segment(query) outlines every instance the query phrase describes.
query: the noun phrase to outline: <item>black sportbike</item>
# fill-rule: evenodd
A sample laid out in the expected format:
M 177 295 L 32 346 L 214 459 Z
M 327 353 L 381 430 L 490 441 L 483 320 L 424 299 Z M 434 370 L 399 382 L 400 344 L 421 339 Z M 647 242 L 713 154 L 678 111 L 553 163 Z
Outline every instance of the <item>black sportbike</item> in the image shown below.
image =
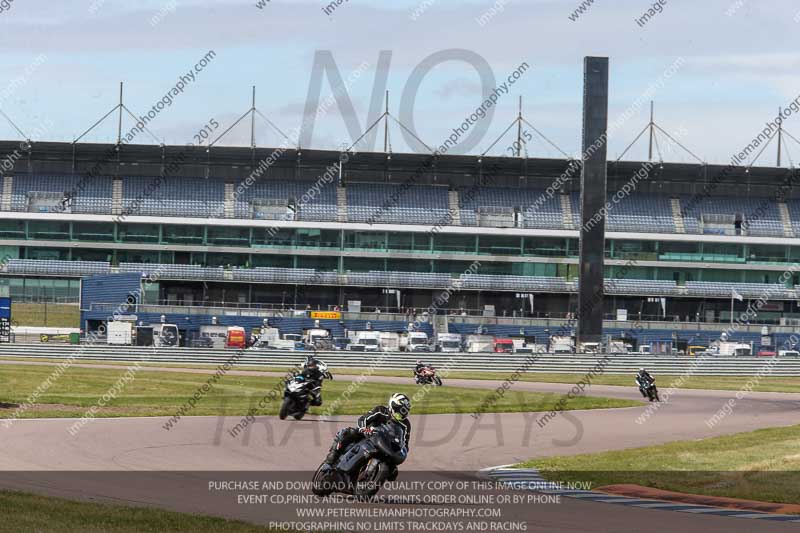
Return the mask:
M 279 411 L 279 418 L 283 420 L 290 416 L 294 417 L 297 420 L 301 420 L 307 412 L 312 399 L 314 384 L 308 381 L 301 375 L 298 375 L 293 378 L 286 381 L 283 401 Z
M 655 380 L 646 380 L 644 384 L 640 384 L 640 390 L 644 396 L 648 398 L 650 402 L 655 401 L 661 402 L 660 401 L 657 388 L 655 384 Z
M 363 439 L 350 445 L 344 452 L 334 466 L 323 463 L 315 473 L 312 484 L 312 493 L 321 497 L 337 492 L 353 495 L 360 498 L 368 498 L 374 496 L 386 481 L 393 481 L 397 474 L 397 466 L 404 462 L 408 453 L 401 427 L 394 423 L 387 423 L 374 428 L 371 434 L 366 435 Z

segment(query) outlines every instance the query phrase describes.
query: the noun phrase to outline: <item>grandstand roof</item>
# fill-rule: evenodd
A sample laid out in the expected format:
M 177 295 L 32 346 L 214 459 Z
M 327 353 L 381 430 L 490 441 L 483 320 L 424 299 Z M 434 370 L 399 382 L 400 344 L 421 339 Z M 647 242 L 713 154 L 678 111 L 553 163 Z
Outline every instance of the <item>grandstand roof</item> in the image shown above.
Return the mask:
M 23 155 L 14 161 L 15 167 L 12 171 L 0 169 L 0 173 L 38 173 L 77 174 L 143 176 L 159 175 L 165 166 L 175 161 L 177 169 L 168 175 L 176 177 L 246 178 L 260 163 L 274 153 L 272 169 L 293 169 L 308 178 L 340 160 L 340 152 L 331 150 L 233 147 L 202 147 L 141 145 L 55 142 L 34 142 L 30 152 L 20 149 L 20 141 L 0 141 L 0 152 L 6 158 L 16 150 Z M 417 174 L 416 182 L 449 185 L 471 185 L 478 176 L 490 174 L 500 186 L 547 186 L 570 166 L 570 159 L 495 157 L 472 155 L 445 155 L 434 158 L 427 154 L 360 152 L 350 155 L 345 167 L 349 181 L 382 181 L 402 183 Z M 761 194 L 769 193 L 793 176 L 800 177 L 798 170 L 779 167 L 753 167 L 675 163 L 655 163 L 651 171 L 648 186 L 670 184 L 695 188 L 716 179 L 719 183 L 717 193 L 732 194 L 743 191 L 726 188 L 725 184 L 745 185 L 756 188 L 765 187 Z M 620 161 L 608 163 L 608 190 L 622 184 L 643 167 L 644 162 Z M 578 189 L 580 173 L 576 172 L 568 190 Z

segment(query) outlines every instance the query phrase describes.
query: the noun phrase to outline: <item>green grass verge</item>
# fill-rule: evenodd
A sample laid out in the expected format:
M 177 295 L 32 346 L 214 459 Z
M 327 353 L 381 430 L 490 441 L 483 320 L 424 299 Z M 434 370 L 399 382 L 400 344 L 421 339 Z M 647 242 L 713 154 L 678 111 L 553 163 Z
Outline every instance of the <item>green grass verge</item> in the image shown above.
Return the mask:
M 714 376 L 694 375 L 685 377 L 676 375 L 657 374 L 659 388 L 665 390 L 676 380 L 682 380 L 681 389 L 730 390 L 739 390 L 751 380 L 752 376 Z M 785 377 L 763 376 L 751 389 L 757 392 L 775 392 L 800 393 L 800 377 Z M 519 377 L 519 381 L 528 382 L 558 383 L 573 384 L 584 378 L 585 374 L 571 374 L 530 372 Z M 493 372 L 451 371 L 447 377 L 451 379 L 493 380 L 502 381 L 509 377 L 510 372 Z M 592 384 L 633 387 L 633 374 L 605 374 L 593 377 Z M 289 368 L 280 366 L 237 365 L 235 370 L 244 371 L 277 372 L 285 373 Z M 142 366 L 201 369 L 208 369 L 216 365 L 168 363 L 143 363 Z M 378 370 L 372 375 L 390 377 L 411 377 L 411 369 L 407 370 Z M 50 362 L 57 363 L 61 361 L 57 359 L 5 357 L 0 356 L 0 360 Z M 131 363 L 115 362 L 117 361 L 79 360 L 88 364 L 99 364 L 111 366 L 127 366 Z M 357 375 L 362 371 L 356 368 L 331 368 L 335 375 L 342 374 Z M 298 355 L 298 362 L 302 361 L 304 355 Z
M 681 379 L 681 389 L 727 390 L 739 390 L 751 380 L 751 376 L 712 376 L 696 375 L 684 377 L 676 375 L 657 374 L 659 388 L 665 390 L 675 381 Z M 763 376 L 751 389 L 757 392 L 775 392 L 800 393 L 800 377 L 785 377 Z M 584 378 L 585 374 L 565 374 L 533 372 L 520 376 L 519 381 L 530 382 L 557 383 L 573 384 Z M 510 372 L 491 372 L 451 371 L 446 378 L 454 379 L 492 380 L 503 381 L 509 377 Z M 633 387 L 633 374 L 604 374 L 592 378 L 592 384 Z M 275 372 L 285 373 L 289 368 L 278 366 L 237 365 L 235 370 L 246 371 Z M 166 363 L 143 363 L 142 366 L 149 366 L 179 368 L 208 369 L 216 365 Z M 411 369 L 407 370 L 378 370 L 372 375 L 390 377 L 411 377 Z M 0 356 L 2 360 L 18 361 L 61 362 L 57 359 L 5 357 Z M 99 364 L 113 366 L 127 366 L 131 363 L 114 362 L 116 361 L 78 360 L 90 364 Z M 335 375 L 342 374 L 357 375 L 362 371 L 356 368 L 331 368 Z M 301 353 L 298 357 L 299 363 L 304 357 Z
M 0 491 L 0 533 L 73 533 L 79 531 L 83 533 L 159 533 L 163 532 L 186 533 L 273 533 L 277 530 L 226 519 L 178 513 L 151 508 L 131 507 L 100 503 L 77 502 L 63 499 L 10 491 Z
M 685 389 L 731 390 L 738 390 L 752 379 L 752 376 L 713 376 L 695 375 L 686 377 L 664 374 L 656 374 L 660 390 L 666 390 L 674 381 L 679 380 L 683 382 L 680 388 Z M 779 377 L 765 376 L 753 387 L 752 391 L 765 392 L 795 392 L 800 393 L 800 377 Z M 582 374 L 528 373 L 522 376 L 520 381 L 574 384 L 586 376 Z M 634 387 L 634 373 L 624 375 L 620 374 L 605 374 L 593 377 L 592 383 L 600 385 L 612 385 L 630 387 Z M 474 379 L 505 379 L 505 377 L 500 377 L 474 372 L 452 372 L 451 378 Z
M 28 303 L 12 303 L 11 310 L 11 320 L 19 326 L 75 328 L 80 326 L 80 314 L 78 304 Z
M 632 484 L 685 493 L 739 498 L 780 503 L 800 503 L 800 425 L 782 428 L 773 428 L 694 441 L 684 441 L 655 446 L 591 454 L 534 459 L 517 466 L 539 469 L 547 479 L 563 481 L 591 481 L 593 487 L 615 484 Z
M 133 380 L 123 386 L 118 394 L 97 411 L 96 416 L 157 416 L 172 415 L 207 382 L 212 374 L 162 371 L 139 369 Z M 23 412 L 19 417 L 80 417 L 105 394 L 121 383 L 120 379 L 127 371 L 126 367 L 115 366 L 101 369 L 70 367 L 40 395 L 35 405 Z M 197 403 L 191 415 L 243 415 L 283 378 L 229 374 L 222 377 Z M 358 415 L 385 401 L 393 392 L 403 392 L 412 398 L 422 387 L 413 384 L 412 380 L 403 385 L 369 382 L 353 387 L 351 395 L 342 396 L 352 381 L 340 379 L 325 382 L 323 394 L 326 403 L 337 406 L 330 414 Z M 10 417 L 15 411 L 14 405 L 23 403 L 56 369 L 52 366 L 16 364 L 0 366 L 0 401 L 7 406 L 0 411 L 0 417 Z M 413 414 L 473 413 L 494 391 L 485 389 L 445 387 L 430 388 L 413 406 Z M 515 391 L 511 389 L 485 412 L 511 412 L 548 411 L 560 400 L 561 395 Z M 639 406 L 639 402 L 597 397 L 575 397 L 567 403 L 566 409 L 588 409 Z M 280 405 L 280 394 L 276 401 L 271 402 L 257 414 L 276 414 Z M 311 413 L 321 414 L 329 405 L 311 409 Z

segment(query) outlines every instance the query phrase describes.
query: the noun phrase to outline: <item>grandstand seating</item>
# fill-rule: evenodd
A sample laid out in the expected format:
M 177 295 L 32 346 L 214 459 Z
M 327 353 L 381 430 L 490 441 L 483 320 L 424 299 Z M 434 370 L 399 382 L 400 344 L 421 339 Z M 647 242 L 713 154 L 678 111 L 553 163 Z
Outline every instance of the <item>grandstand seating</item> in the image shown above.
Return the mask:
M 742 283 L 709 282 L 699 281 L 687 281 L 686 286 L 688 293 L 692 295 L 715 297 L 731 297 L 733 287 L 739 294 L 746 298 L 760 298 L 763 296 L 777 298 L 795 297 L 795 291 L 778 284 Z
M 254 202 L 270 201 L 282 204 L 285 208 L 290 202 L 298 207 L 296 219 L 312 221 L 336 221 L 336 201 L 335 182 L 298 181 L 294 182 L 286 180 L 261 180 L 247 187 L 246 183 L 237 184 L 234 190 L 242 190 L 241 194 L 236 195 L 234 207 L 234 217 L 239 218 L 255 218 L 252 206 Z
M 57 175 L 23 175 L 14 176 L 11 194 L 11 211 L 62 212 L 66 209 L 74 213 L 95 214 L 111 214 L 111 179 L 107 177 L 86 178 L 79 176 Z M 38 196 L 49 198 L 49 201 L 37 202 L 31 200 Z M 63 201 L 68 198 L 72 200 Z
M 139 272 L 146 276 L 156 274 L 161 279 L 250 282 L 267 283 L 385 287 L 428 288 L 509 291 L 554 292 L 576 292 L 579 281 L 567 281 L 561 277 L 463 274 L 455 278 L 446 273 L 430 273 L 389 271 L 349 272 L 341 274 L 334 271 L 317 271 L 313 269 L 269 267 L 241 268 L 206 267 L 193 265 L 121 262 L 118 268 L 118 272 Z M 654 295 L 681 295 L 701 297 L 730 297 L 732 288 L 746 298 L 771 298 L 798 299 L 798 290 L 775 284 L 686 281 L 685 287 L 679 287 L 674 281 L 634 279 L 605 279 L 605 291 L 609 294 Z M 10 274 L 82 276 L 108 273 L 113 270 L 108 262 L 88 261 L 11 259 L 1 270 Z
M 389 272 L 377 271 L 371 271 L 369 272 L 348 272 L 346 277 L 348 285 L 383 287 L 413 287 L 436 288 L 444 288 L 449 286 L 451 282 L 451 278 L 450 274 L 436 273 Z
M 348 209 L 348 222 L 440 224 L 446 222 L 448 213 L 448 196 L 446 187 L 438 186 L 414 185 L 407 188 L 399 185 L 364 183 L 356 183 L 346 186 Z
M 547 198 L 543 190 L 493 187 L 465 188 L 459 190 L 460 224 L 477 226 L 479 214 L 496 214 L 500 221 L 495 225 L 547 229 L 573 229 L 581 226 L 579 193 L 571 193 L 568 198 L 573 224 L 566 223 L 559 193 Z M 350 222 L 443 224 L 450 221 L 448 191 L 445 186 L 416 185 L 406 188 L 401 185 L 381 183 L 351 183 L 346 185 L 346 220 Z M 311 221 L 337 221 L 337 199 L 335 182 L 298 181 L 263 179 L 251 184 L 234 184 L 233 216 L 237 218 L 282 218 Z M 123 177 L 121 206 L 127 215 L 225 217 L 225 187 L 221 180 L 191 178 Z M 66 205 L 72 213 L 112 214 L 112 180 L 108 177 L 87 178 L 77 175 L 20 175 L 13 178 L 9 208 L 14 211 L 59 211 L 59 205 Z M 742 234 L 761 236 L 784 236 L 784 229 L 777 203 L 768 199 L 726 196 L 722 195 L 700 198 L 685 195 L 677 198 L 682 208 L 684 232 L 692 234 L 707 232 L 734 233 L 733 220 L 738 218 L 743 224 Z M 635 192 L 615 203 L 610 193 L 609 198 L 612 208 L 607 215 L 607 231 L 666 233 L 677 232 L 668 195 Z M 800 236 L 800 200 L 789 200 L 787 205 L 794 231 Z M 62 199 L 70 196 L 74 198 L 65 204 Z M 729 220 L 730 232 L 724 229 Z M 288 208 L 296 205 L 295 212 Z
M 163 179 L 156 177 L 128 177 L 123 179 L 123 193 L 122 202 L 123 212 L 130 215 L 159 216 L 179 216 L 184 217 L 188 214 L 200 217 L 219 217 L 223 216 L 224 194 L 224 182 L 197 178 L 171 178 Z
M 477 211 L 483 207 L 499 207 L 512 208 L 519 211 L 522 215 L 524 227 L 531 228 L 563 228 L 563 215 L 558 194 L 549 199 L 542 190 L 519 189 L 492 187 L 484 187 L 477 189 L 466 189 L 461 191 L 461 202 L 460 209 L 462 225 L 477 225 Z
M 684 224 L 688 233 L 703 233 L 702 215 L 726 215 L 735 217 L 738 215 L 744 226 L 742 233 L 759 236 L 783 236 L 783 228 L 776 202 L 765 199 L 724 196 L 713 196 L 697 199 L 687 196 L 678 197 L 681 203 Z
M 190 265 L 160 264 L 142 263 L 128 263 L 122 262 L 119 267 L 120 272 L 140 272 L 146 275 L 152 275 L 157 274 L 158 277 L 164 279 L 189 279 L 220 280 L 224 280 L 224 271 L 222 267 L 213 268 Z
M 532 291 L 565 292 L 573 289 L 574 285 L 566 282 L 563 278 L 553 277 L 529 276 L 492 275 L 470 274 L 464 274 L 461 278 L 463 281 L 463 288 L 470 289 L 524 291 Z
M 679 291 L 675 281 L 665 280 L 621 279 L 615 279 L 606 279 L 604 285 L 605 292 L 611 294 L 653 294 L 668 295 L 677 294 Z
M 106 274 L 110 272 L 110 267 L 109 262 L 82 261 L 44 260 L 18 259 L 10 259 L 7 263 L 5 267 L 6 272 L 10 274 L 43 275 L 54 275 L 77 276 L 102 274 Z

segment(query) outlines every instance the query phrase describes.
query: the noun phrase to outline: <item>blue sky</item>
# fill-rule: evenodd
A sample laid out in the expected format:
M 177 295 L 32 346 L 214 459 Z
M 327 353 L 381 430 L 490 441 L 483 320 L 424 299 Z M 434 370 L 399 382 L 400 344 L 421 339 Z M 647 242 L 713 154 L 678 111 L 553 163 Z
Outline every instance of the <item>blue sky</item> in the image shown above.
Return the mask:
M 483 152 L 515 117 L 518 96 L 523 95 L 525 117 L 570 155 L 580 152 L 582 61 L 584 55 L 608 55 L 611 61 L 610 118 L 623 112 L 680 57 L 681 66 L 656 92 L 656 121 L 706 161 L 723 162 L 749 142 L 783 105 L 800 95 L 800 58 L 796 43 L 800 6 L 790 1 L 718 0 L 690 3 L 671 0 L 642 28 L 634 22 L 651 4 L 647 2 L 596 0 L 575 22 L 569 19 L 580 0 L 414 1 L 347 0 L 328 16 L 322 11 L 327 2 L 311 0 L 271 0 L 260 10 L 254 0 L 59 1 L 15 0 L 0 15 L 0 107 L 27 133 L 43 123 L 52 124 L 41 140 L 71 141 L 116 104 L 119 81 L 125 81 L 125 103 L 133 112 L 145 114 L 209 49 L 217 56 L 149 127 L 164 143 L 185 144 L 212 118 L 220 123 L 219 134 L 249 107 L 250 85 L 258 86 L 257 108 L 288 133 L 302 122 L 316 52 L 329 49 L 343 78 L 364 64 L 370 65 L 348 91 L 361 130 L 365 129 L 380 50 L 391 50 L 387 87 L 390 91 L 390 112 L 399 117 L 401 97 L 412 70 L 429 55 L 448 49 L 466 49 L 485 59 L 498 84 L 524 61 L 532 66 L 498 103 L 494 115 L 481 121 L 487 132 L 470 154 Z M 479 74 L 464 62 L 450 61 L 435 66 L 421 83 L 413 113 L 417 133 L 429 146 L 439 145 L 483 100 Z M 352 141 L 341 110 L 336 105 L 316 121 L 311 144 L 317 148 L 337 148 Z M 648 105 L 644 105 L 611 136 L 608 156 L 615 159 L 648 121 Z M 83 140 L 106 143 L 116 138 L 116 121 L 109 120 Z M 276 146 L 282 140 L 259 118 L 256 138 L 259 146 Z M 241 124 L 220 144 L 249 145 L 249 124 Z M 537 140 L 527 145 L 529 156 L 558 156 L 555 150 Z M 392 150 L 410 151 L 397 127 L 391 127 Z M 15 130 L 0 118 L 0 138 L 17 139 Z M 786 129 L 800 139 L 800 119 L 787 120 Z M 663 159 L 690 162 L 689 155 L 672 150 Z M 642 142 L 625 159 L 639 159 L 647 153 Z M 496 13 L 482 26 L 476 20 L 495 5 Z M 774 163 L 774 151 L 770 147 L 759 163 Z M 513 139 L 509 135 L 492 153 L 501 154 Z M 800 145 L 789 145 L 789 155 L 800 161 Z M 331 92 L 327 77 L 322 84 L 322 99 Z M 150 20 L 160 12 L 161 20 L 153 26 Z M 144 135 L 136 142 L 151 142 Z

